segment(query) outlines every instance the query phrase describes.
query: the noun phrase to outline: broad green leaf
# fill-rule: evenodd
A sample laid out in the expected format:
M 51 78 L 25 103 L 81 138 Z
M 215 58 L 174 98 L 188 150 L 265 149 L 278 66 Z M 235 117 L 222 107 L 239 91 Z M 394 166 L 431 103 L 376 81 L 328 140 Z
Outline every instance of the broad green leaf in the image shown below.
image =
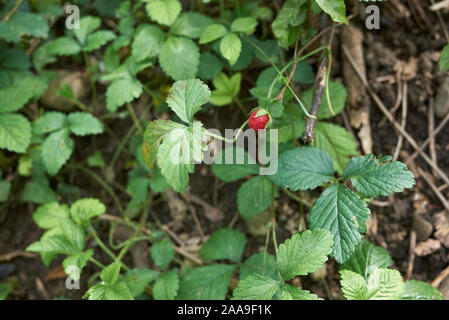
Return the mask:
M 231 25 L 231 31 L 234 32 L 239 32 L 247 34 L 253 34 L 257 25 L 257 20 L 253 18 L 249 17 L 244 17 L 246 18 L 238 18 L 233 21 Z
M 314 146 L 327 151 L 330 156 L 332 157 L 336 171 L 341 175 L 347 163 L 349 162 L 350 156 L 358 156 L 357 146 L 353 135 L 344 129 L 344 128 L 334 124 L 318 121 L 315 130 L 315 140 L 313 143 Z
M 179 281 L 177 273 L 173 271 L 169 271 L 157 279 L 153 287 L 153 295 L 156 300 L 174 300 L 177 294 L 179 287 Z
M 60 37 L 58 38 L 53 40 L 48 43 L 47 52 L 51 55 L 65 56 L 66 55 L 73 55 L 77 54 L 81 51 L 81 47 L 77 41 L 72 38 L 68 37 Z
M 360 274 L 347 270 L 340 271 L 342 289 L 344 296 L 349 300 L 397 300 L 401 298 L 403 294 L 403 282 L 400 273 L 396 270 L 380 268 L 373 271 L 366 281 Z
M 173 245 L 170 240 L 166 239 L 163 240 L 152 245 L 151 250 L 151 257 L 155 264 L 163 270 L 167 268 L 174 257 L 175 253 Z
M 338 115 L 344 108 L 346 103 L 347 93 L 346 89 L 341 83 L 337 82 L 330 81 L 328 85 L 329 87 L 329 96 L 332 106 L 335 115 Z M 324 94 L 322 99 L 318 113 L 318 119 L 325 119 L 329 118 L 333 116 L 331 112 L 327 101 L 326 94 Z M 311 108 L 313 99 L 313 88 L 311 88 L 304 92 L 302 98 L 305 105 Z
M 330 15 L 333 21 L 336 22 L 340 22 L 344 23 L 348 25 L 349 23 L 346 17 L 346 7 L 344 1 L 345 0 L 315 0 L 315 1 L 321 8 L 325 12 Z
M 325 190 L 316 201 L 310 211 L 308 219 L 311 230 L 320 229 L 326 229 L 332 232 L 334 242 L 332 254 L 339 263 L 345 262 L 353 253 L 356 246 L 361 242 L 361 236 L 359 231 L 365 228 L 365 224 L 369 217 L 370 212 L 365 202 L 349 189 L 341 184 L 335 183 Z
M 439 68 L 440 72 L 441 72 L 445 71 L 449 69 L 449 44 L 447 44 L 443 49 L 440 56 L 439 64 Z
M 80 253 L 84 248 L 85 240 L 85 236 L 83 228 L 79 225 L 75 223 L 68 219 L 60 219 L 59 224 L 59 230 L 61 230 L 62 235 L 72 243 L 77 249 Z
M 144 0 L 144 2 L 147 2 L 146 9 L 148 14 L 151 19 L 163 25 L 171 25 L 176 19 L 181 11 L 181 4 L 179 0 Z
M 222 70 L 224 66 L 224 63 L 215 55 L 207 51 L 201 54 L 200 59 L 197 76 L 202 79 L 210 80 L 218 76 Z
M 192 123 L 194 114 L 200 110 L 202 105 L 208 102 L 210 95 L 210 91 L 207 85 L 204 84 L 201 80 L 195 79 L 190 79 L 192 80 L 180 81 L 175 82 L 169 91 L 167 99 L 167 104 L 177 115 L 181 120 L 187 123 Z
M 115 283 L 119 278 L 120 274 L 121 265 L 119 262 L 115 262 L 107 266 L 101 271 L 100 276 L 101 280 L 105 282 L 106 284 L 110 285 Z
M 40 240 L 31 244 L 27 247 L 26 251 L 51 254 L 56 254 L 75 255 L 81 252 L 80 251 L 75 244 L 71 243 L 66 237 L 59 235 L 51 235 L 53 236 L 44 237 Z
M 10 18 L 7 22 L 0 22 L 0 38 L 1 38 L 9 42 L 19 42 L 22 35 L 23 36 L 30 36 L 38 38 L 47 38 L 48 36 L 49 28 L 47 23 L 44 18 L 40 15 L 28 12 L 15 12 Z
M 154 57 L 158 55 L 164 42 L 165 34 L 158 26 L 154 25 L 144 25 L 138 32 L 132 45 L 132 54 L 136 59 L 138 61 L 142 61 L 148 58 Z
M 112 31 L 106 30 L 101 30 L 92 34 L 87 37 L 86 43 L 83 48 L 83 51 L 88 52 L 98 49 L 102 46 L 106 44 L 108 42 L 116 38 L 116 36 Z
M 256 253 L 247 258 L 241 266 L 239 270 L 239 276 L 241 281 L 250 275 L 254 274 L 258 274 L 264 276 L 266 276 L 275 280 L 280 280 L 277 270 L 276 262 L 274 256 L 268 253 L 266 255 L 263 253 Z
M 223 37 L 229 32 L 227 30 L 223 25 L 219 24 L 213 24 L 209 26 L 202 32 L 202 33 L 199 40 L 199 44 L 203 44 L 211 42 Z
M 199 252 L 201 257 L 206 261 L 213 260 L 220 260 L 224 259 L 229 260 L 233 262 L 238 263 L 241 259 L 246 242 L 246 238 L 244 234 L 237 230 L 229 228 L 223 228 L 213 233 L 208 240 L 204 243 Z
M 80 278 L 82 270 L 86 265 L 89 260 L 93 255 L 93 249 L 89 249 L 85 252 L 82 252 L 68 257 L 63 260 L 63 264 L 64 270 L 68 276 L 72 278 L 74 281 L 78 281 Z
M 22 73 L 16 72 L 17 79 L 14 79 L 12 84 L 8 83 L 10 86 L 0 90 L 0 113 L 6 113 L 16 111 L 23 107 L 30 99 L 40 97 L 45 91 L 48 85 L 47 80 L 43 77 L 27 76 L 21 76 Z
M 229 62 L 231 66 L 236 63 L 240 55 L 241 50 L 242 46 L 241 41 L 239 37 L 233 33 L 229 33 L 221 39 L 220 44 L 220 51 L 224 58 L 226 58 Z
M 401 299 L 404 300 L 443 300 L 444 298 L 439 290 L 428 283 L 422 281 L 414 280 L 409 280 L 404 282 L 404 290 L 403 295 Z
M 282 283 L 271 278 L 257 274 L 254 274 L 249 276 L 244 279 L 239 281 L 237 288 L 235 288 L 233 292 L 233 296 L 232 300 L 271 300 L 273 296 L 279 288 Z
M 287 281 L 299 275 L 306 275 L 309 273 L 317 271 L 324 263 L 328 259 L 327 256 L 331 253 L 333 244 L 332 235 L 329 231 L 316 229 L 312 231 L 308 230 L 299 235 L 299 233 L 294 235 L 279 246 L 277 261 L 277 264 L 280 272 L 284 280 Z
M 5 283 L 0 283 L 0 300 L 5 300 L 8 296 L 13 290 L 13 288 L 12 284 L 8 282 L 3 282 Z
M 343 264 L 339 268 L 343 270 L 346 269 L 357 273 L 361 275 L 366 279 L 368 278 L 369 274 L 373 272 L 376 268 L 386 268 L 393 264 L 393 262 L 389 255 L 388 251 L 382 247 L 376 246 L 372 244 L 366 240 L 362 240 L 362 242 L 357 246 L 355 251 L 353 255 Z
M 231 265 L 215 264 L 217 265 L 204 266 L 195 268 L 185 274 L 181 277 L 180 286 L 177 299 L 182 300 L 224 300 L 228 289 L 230 279 L 236 267 L 237 266 Z
M 9 181 L 5 180 L 0 180 L 0 203 L 3 202 L 7 201 L 7 200 L 9 197 L 11 188 L 11 184 Z
M 227 163 L 226 159 L 229 149 L 227 148 L 220 150 L 214 158 L 214 162 L 211 167 L 213 174 L 221 180 L 225 182 L 230 182 L 235 181 L 250 175 L 259 173 L 259 167 L 254 159 L 242 148 L 237 147 L 233 146 L 232 149 L 232 154 L 230 154 L 233 163 Z M 236 162 L 238 158 L 240 163 Z M 221 163 L 217 162 L 221 161 Z
M 184 36 L 195 39 L 199 38 L 203 32 L 208 26 L 213 24 L 214 20 L 206 16 L 196 12 L 186 12 L 181 14 L 175 22 L 171 25 L 170 29 L 170 33 L 176 35 L 180 36 Z
M 33 219 L 37 225 L 41 228 L 46 229 L 50 229 L 55 227 L 59 227 L 59 220 L 69 219 L 69 210 L 67 205 L 62 204 L 62 205 L 56 202 L 52 202 L 41 206 L 39 206 L 33 214 Z
M 51 112 L 46 112 L 36 120 L 32 124 L 32 130 L 33 134 L 41 135 L 52 132 L 58 130 L 62 128 L 66 125 L 66 116 L 63 112 L 49 111 Z
M 347 179 L 351 179 L 352 184 L 357 191 L 368 197 L 378 198 L 380 196 L 389 196 L 393 192 L 401 192 L 406 188 L 410 188 L 414 186 L 415 182 L 413 173 L 407 169 L 407 167 L 403 162 L 395 161 L 385 163 L 378 160 L 372 155 L 353 158 L 346 167 L 344 173 L 344 177 Z
M 85 224 L 92 218 L 100 215 L 105 213 L 106 209 L 105 205 L 97 199 L 93 198 L 83 198 L 85 199 L 80 199 L 73 203 L 70 209 L 70 213 L 72 218 L 76 223 L 81 224 Z
M 42 154 L 43 160 L 49 174 L 51 175 L 55 175 L 71 156 L 74 147 L 73 140 L 69 137 L 69 133 L 68 129 L 61 129 L 50 134 L 45 140 L 42 146 Z
M 237 201 L 238 209 L 240 214 L 244 219 L 248 219 L 256 215 L 265 210 L 272 205 L 272 194 L 274 186 L 269 179 L 264 176 L 256 176 L 247 181 L 241 185 L 238 191 L 237 197 Z M 277 197 L 277 190 L 275 190 L 274 196 Z
M 0 114 L 0 149 L 6 149 L 12 152 L 23 153 L 25 152 L 29 145 L 31 140 L 31 126 L 29 122 L 23 115 L 17 114 L 10 114 Z
M 242 78 L 241 73 L 235 73 L 232 77 L 228 78 L 226 74 L 222 73 L 217 77 L 212 80 L 212 81 L 216 89 L 211 92 L 210 101 L 213 104 L 217 106 L 222 106 L 231 103 L 233 99 L 240 91 L 241 79 Z
M 111 85 L 108 86 L 106 93 L 107 109 L 111 112 L 115 112 L 118 108 L 126 103 L 130 102 L 139 97 L 142 93 L 142 85 L 139 80 L 128 78 L 114 80 Z
M 280 300 L 321 300 L 319 297 L 314 294 L 310 293 L 308 290 L 304 290 L 300 288 L 292 286 L 288 284 L 281 284 L 281 285 L 278 292 L 276 293 L 276 297 Z
M 104 130 L 102 123 L 96 118 L 90 114 L 85 112 L 73 112 L 68 115 L 67 119 L 70 131 L 76 135 L 82 136 L 102 133 Z
M 146 269 L 132 269 L 127 272 L 125 278 L 125 282 L 131 293 L 133 297 L 137 297 L 141 295 L 144 291 L 146 287 L 149 283 L 153 281 L 159 276 L 159 272 L 154 270 Z
M 198 70 L 199 61 L 200 55 L 198 46 L 189 38 L 170 36 L 160 50 L 159 59 L 160 65 L 163 71 L 169 76 L 175 80 L 185 80 L 194 78 Z
M 79 42 L 82 46 L 86 45 L 86 41 L 87 37 L 100 27 L 101 23 L 101 19 L 98 17 L 88 16 L 84 16 L 86 17 L 81 18 L 79 24 L 80 24 L 80 28 L 78 29 L 74 29 L 73 32 L 75 36 Z
M 326 151 L 312 147 L 296 147 L 296 148 L 282 152 L 279 157 L 278 168 L 277 173 L 269 177 L 275 184 L 283 188 L 288 188 L 293 191 L 301 190 L 314 189 L 318 186 L 331 180 L 334 174 L 334 170 L 332 160 Z
M 21 197 L 21 201 L 26 202 L 30 202 L 38 204 L 44 204 L 58 200 L 55 193 L 50 187 L 48 179 L 44 176 L 37 176 L 39 177 L 34 177 L 26 183 L 23 189 Z
M 133 297 L 130 291 L 125 282 L 120 281 L 113 284 L 107 284 L 99 283 L 92 287 L 86 292 L 85 297 L 88 297 L 89 300 L 133 300 Z
M 272 24 L 272 29 L 275 36 L 279 41 L 280 46 L 284 48 L 288 48 L 295 40 L 297 36 L 298 32 L 298 27 L 305 22 L 307 15 L 307 8 L 308 0 L 287 0 L 282 7 L 277 16 L 274 20 Z

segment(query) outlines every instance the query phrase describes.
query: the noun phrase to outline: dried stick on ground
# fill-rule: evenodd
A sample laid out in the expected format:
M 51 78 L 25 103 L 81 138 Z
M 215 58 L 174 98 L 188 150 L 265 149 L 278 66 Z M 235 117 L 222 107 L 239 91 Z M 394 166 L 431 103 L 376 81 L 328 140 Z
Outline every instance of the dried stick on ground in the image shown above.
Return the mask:
M 415 256 L 416 238 L 416 232 L 412 230 L 410 234 L 409 256 L 406 275 L 406 279 L 409 280 L 411 278 L 413 269 Z
M 443 280 L 448 276 L 449 276 L 449 266 L 443 270 L 431 283 L 432 286 L 437 287 L 438 287 Z
M 437 156 L 435 148 L 435 136 L 433 135 L 434 127 L 434 102 L 433 98 L 430 98 L 428 116 L 428 131 L 429 139 L 431 136 L 429 150 L 431 158 L 436 164 L 437 162 Z M 433 172 L 434 176 L 438 176 L 434 170 Z
M 447 200 L 444 196 L 438 189 L 434 183 L 432 177 L 430 176 L 419 167 L 418 166 L 418 171 L 421 176 L 423 177 L 426 182 L 431 188 L 435 194 L 439 199 L 442 203 L 446 210 L 449 212 L 449 204 Z
M 406 127 L 407 115 L 408 104 L 407 101 L 407 82 L 405 82 L 404 81 L 402 93 L 403 92 L 402 97 L 403 95 L 402 104 L 402 113 L 401 126 L 404 131 Z M 395 162 L 398 158 L 399 154 L 402 147 L 403 141 L 404 138 L 402 134 L 400 134 L 394 154 L 393 159 Z

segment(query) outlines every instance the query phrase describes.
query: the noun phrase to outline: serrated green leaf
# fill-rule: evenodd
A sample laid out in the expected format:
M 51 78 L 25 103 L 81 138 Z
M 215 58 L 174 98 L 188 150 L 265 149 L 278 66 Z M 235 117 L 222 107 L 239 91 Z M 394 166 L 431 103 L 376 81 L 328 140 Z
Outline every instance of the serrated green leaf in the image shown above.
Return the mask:
M 62 204 L 62 205 L 56 202 L 53 202 L 40 206 L 39 206 L 33 214 L 33 219 L 37 225 L 41 228 L 46 229 L 50 229 L 55 227 L 59 227 L 59 221 L 64 220 L 69 218 L 69 210 L 67 205 Z
M 98 49 L 102 46 L 106 44 L 108 42 L 116 38 L 116 36 L 112 31 L 106 30 L 101 30 L 92 34 L 87 37 L 86 42 L 83 48 L 83 51 L 88 52 Z
M 295 41 L 297 34 L 297 27 L 305 22 L 307 15 L 307 8 L 306 6 L 308 2 L 307 0 L 287 0 L 282 7 L 277 16 L 274 20 L 272 24 L 272 29 L 275 36 L 278 40 L 281 47 L 287 48 Z
M 170 29 L 170 33 L 176 35 L 180 36 L 184 36 L 195 39 L 199 38 L 207 27 L 213 24 L 214 20 L 206 16 L 199 13 L 193 12 L 186 12 L 181 14 L 175 22 L 171 25 Z
M 231 25 L 231 31 L 234 32 L 239 32 L 247 34 L 253 34 L 257 25 L 257 20 L 253 18 L 249 17 L 245 17 L 243 18 L 238 18 L 233 21 Z
M 144 291 L 146 287 L 149 283 L 153 281 L 159 276 L 159 272 L 154 270 L 146 269 L 132 269 L 127 272 L 124 280 L 131 293 L 133 297 L 137 297 L 141 295 Z
M 229 228 L 223 228 L 213 233 L 208 240 L 204 243 L 199 252 L 201 257 L 206 261 L 213 260 L 217 260 L 226 259 L 236 263 L 240 261 L 242 256 L 246 241 L 245 235 L 238 230 L 233 229 Z
M 259 167 L 254 159 L 242 148 L 241 148 L 235 146 L 231 148 L 233 153 L 228 155 L 232 157 L 232 162 L 226 161 L 227 154 L 230 150 L 226 148 L 219 151 L 214 158 L 214 162 L 211 167 L 213 174 L 221 180 L 225 182 L 230 182 L 235 181 L 250 175 L 259 173 Z M 239 159 L 239 162 L 236 161 Z
M 0 38 L 1 38 L 9 42 L 19 42 L 22 35 L 23 36 L 31 36 L 39 38 L 47 38 L 48 36 L 49 28 L 47 23 L 44 18 L 40 15 L 28 12 L 15 12 L 10 18 L 7 22 L 0 22 Z
M 59 222 L 59 231 L 60 229 L 62 235 L 67 239 L 77 248 L 78 252 L 80 252 L 84 249 L 85 237 L 84 231 L 82 227 L 68 219 L 60 219 Z
M 67 238 L 61 235 L 51 235 L 53 236 L 43 237 L 38 241 L 33 243 L 27 247 L 26 251 L 50 254 L 56 254 L 75 255 L 79 253 L 80 251 L 75 244 L 71 243 Z
M 210 80 L 218 76 L 222 70 L 224 66 L 224 63 L 218 57 L 213 54 L 209 52 L 205 52 L 201 54 L 200 59 L 197 76 L 202 79 Z
M 72 38 L 66 37 L 60 37 L 58 38 L 53 40 L 48 43 L 47 52 L 51 55 L 65 56 L 66 55 L 73 55 L 77 54 L 81 51 L 81 47 L 77 41 Z
M 449 69 L 449 44 L 448 44 L 442 49 L 439 62 L 439 68 L 440 72 L 443 72 Z
M 359 231 L 365 224 L 369 217 L 369 210 L 366 203 L 362 200 L 348 188 L 341 184 L 335 183 L 325 190 L 316 201 L 310 211 L 308 219 L 311 230 L 320 229 L 326 229 L 332 232 L 334 242 L 332 254 L 339 263 L 343 263 L 352 255 L 355 250 L 355 246 L 361 242 L 361 236 Z
M 401 300 L 443 300 L 444 298 L 439 290 L 428 283 L 422 281 L 414 280 L 409 280 L 404 282 L 404 291 Z
M 232 265 L 215 264 L 217 265 L 204 266 L 195 268 L 185 274 L 181 277 L 180 286 L 177 299 L 182 300 L 224 300 L 227 292 L 228 291 L 229 281 L 236 267 L 237 266 Z
M 238 191 L 237 197 L 237 201 L 238 209 L 240 214 L 244 219 L 248 219 L 267 209 L 268 207 L 272 205 L 272 196 L 273 186 L 270 180 L 264 176 L 256 176 L 247 181 L 241 185 Z M 275 198 L 277 195 L 277 190 L 275 190 Z
M 197 72 L 198 68 L 200 55 L 198 46 L 192 40 L 182 37 L 169 36 L 167 40 L 161 48 L 159 58 L 160 65 L 163 71 L 169 76 L 175 80 L 185 80 L 194 78 Z
M 98 134 L 103 132 L 104 128 L 101 122 L 96 118 L 90 114 L 85 112 L 71 112 L 67 118 L 68 123 L 70 131 L 76 135 L 82 136 L 89 135 Z
M 142 93 L 142 84 L 137 80 L 129 78 L 114 80 L 111 85 L 108 86 L 106 93 L 107 109 L 111 112 L 115 112 L 118 108 L 126 103 L 130 102 L 139 97 Z
M 177 0 L 143 0 L 147 2 L 146 9 L 148 14 L 151 19 L 163 25 L 171 25 L 176 19 L 181 11 L 181 3 Z
M 190 79 L 192 80 L 180 81 L 175 82 L 169 91 L 167 98 L 167 104 L 177 115 L 181 120 L 187 123 L 191 123 L 193 119 L 194 114 L 200 110 L 201 106 L 208 102 L 210 97 L 210 91 L 207 85 L 204 84 L 201 80 L 195 79 Z
M 99 283 L 92 287 L 87 291 L 85 295 L 91 300 L 133 300 L 133 297 L 130 291 L 125 282 L 121 281 L 108 285 L 107 284 Z
M 334 174 L 334 170 L 332 160 L 326 151 L 312 147 L 295 147 L 297 148 L 285 151 L 279 155 L 278 169 L 276 173 L 269 177 L 275 184 L 283 188 L 288 188 L 294 191 L 312 189 L 314 189 L 318 186 L 331 180 Z
M 47 82 L 44 78 L 32 76 L 24 75 L 18 72 L 14 73 L 17 77 L 13 82 L 11 86 L 0 90 L 0 113 L 4 113 L 16 111 L 23 107 L 30 99 L 39 97 L 43 94 L 47 87 Z
M 75 36 L 81 45 L 83 46 L 87 43 L 86 42 L 87 37 L 100 27 L 101 23 L 101 19 L 98 17 L 88 16 L 84 16 L 86 17 L 81 18 L 79 22 L 79 29 L 74 29 L 73 32 Z
M 119 278 L 120 274 L 121 264 L 118 262 L 113 262 L 113 263 L 107 266 L 101 271 L 100 276 L 101 280 L 105 282 L 106 284 L 111 285 L 115 283 L 116 283 Z
M 220 51 L 224 58 L 226 58 L 229 62 L 231 66 L 236 63 L 240 55 L 241 50 L 242 46 L 241 41 L 239 37 L 233 33 L 229 33 L 223 37 L 220 42 Z
M 244 279 L 248 276 L 253 274 L 257 274 L 271 278 L 280 281 L 279 276 L 277 272 L 277 268 L 275 259 L 273 255 L 267 253 L 266 255 L 263 253 L 257 253 L 252 255 L 247 259 L 244 262 L 241 266 L 239 270 L 239 274 L 240 280 Z
M 217 106 L 222 106 L 231 103 L 233 99 L 240 91 L 241 79 L 242 78 L 241 73 L 237 73 L 233 75 L 230 79 L 226 74 L 222 73 L 212 80 L 212 81 L 216 89 L 211 92 L 210 101 L 213 104 Z
M 407 169 L 407 167 L 403 162 L 396 161 L 385 163 L 381 162 L 371 155 L 372 156 L 359 157 L 353 158 L 346 167 L 344 173 L 345 179 L 351 179 L 352 184 L 357 191 L 368 197 L 378 198 L 380 196 L 389 196 L 393 192 L 401 192 L 406 188 L 410 188 L 414 186 L 415 182 L 413 173 Z
M 325 12 L 330 15 L 333 21 L 336 22 L 340 22 L 344 23 L 348 25 L 349 23 L 346 17 L 346 7 L 344 1 L 345 0 L 315 0 L 315 1 L 321 8 Z
M 70 209 L 70 213 L 72 218 L 76 223 L 80 224 L 84 224 L 88 222 L 92 218 L 100 215 L 105 213 L 106 209 L 105 205 L 99 200 L 94 198 L 83 198 L 85 199 L 80 199 L 73 203 Z
M 153 287 L 153 295 L 156 300 L 174 300 L 177 294 L 179 287 L 179 281 L 177 273 L 173 271 L 169 271 L 157 279 Z
M 287 281 L 299 275 L 306 275 L 309 273 L 317 271 L 324 263 L 328 259 L 327 256 L 331 253 L 333 244 L 332 235 L 328 230 L 323 230 L 317 229 L 312 231 L 308 230 L 300 234 L 296 234 L 279 246 L 277 261 L 278 268 L 284 280 Z
M 341 271 L 346 269 L 357 273 L 361 275 L 366 279 L 368 278 L 369 274 L 373 272 L 376 268 L 386 268 L 390 266 L 393 262 L 389 255 L 387 250 L 381 247 L 372 244 L 366 240 L 362 240 L 362 241 L 357 247 L 353 255 L 343 264 L 340 267 Z
M 154 57 L 158 55 L 164 43 L 165 34 L 158 26 L 152 25 L 144 25 L 138 32 L 132 45 L 132 54 L 136 59 L 138 61 L 142 61 L 148 58 Z
M 54 201 L 58 200 L 54 192 L 50 187 L 48 179 L 44 176 L 37 176 L 39 177 L 34 177 L 26 183 L 21 196 L 21 201 L 26 202 L 30 202 L 38 204 L 45 204 Z
M 86 265 L 89 260 L 93 255 L 93 249 L 89 249 L 85 252 L 82 252 L 78 254 L 70 256 L 64 259 L 63 264 L 64 270 L 68 276 L 72 278 L 74 281 L 78 281 L 80 278 L 82 270 Z
M 32 130 L 33 134 L 41 135 L 55 131 L 60 129 L 64 127 L 66 123 L 66 116 L 63 112 L 49 111 L 51 112 L 46 112 L 32 123 Z
M 151 250 L 151 257 L 155 264 L 162 269 L 166 269 L 174 257 L 175 253 L 173 245 L 171 241 L 167 239 L 165 239 L 152 245 Z
M 0 114 L 0 149 L 6 149 L 12 152 L 23 153 L 25 152 L 29 145 L 31 140 L 31 126 L 28 120 L 23 116 L 19 114 L 10 114 Z
M 199 44 L 203 44 L 211 42 L 225 36 L 228 32 L 226 28 L 223 25 L 219 24 L 213 24 L 209 26 L 202 32 L 202 33 L 199 40 Z
M 43 160 L 49 174 L 51 175 L 55 175 L 71 156 L 74 147 L 73 140 L 69 137 L 69 133 L 68 129 L 61 129 L 50 134 L 45 140 L 42 146 L 42 154 Z
M 310 293 L 308 290 L 304 290 L 300 288 L 292 286 L 288 284 L 282 284 L 279 289 L 280 290 L 276 293 L 276 297 L 280 300 L 321 300 L 319 297 L 314 294 Z
M 232 300 L 271 300 L 273 296 L 279 288 L 282 283 L 271 278 L 257 274 L 254 274 L 249 276 L 244 279 L 239 281 L 237 288 L 235 288 L 233 292 L 233 296 Z

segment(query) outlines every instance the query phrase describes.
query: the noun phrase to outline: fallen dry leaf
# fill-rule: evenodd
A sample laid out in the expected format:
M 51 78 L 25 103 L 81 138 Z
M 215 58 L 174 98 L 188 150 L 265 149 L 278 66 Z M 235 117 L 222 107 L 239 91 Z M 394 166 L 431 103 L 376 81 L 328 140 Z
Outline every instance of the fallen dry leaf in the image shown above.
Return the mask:
M 419 256 L 424 256 L 428 255 L 437 251 L 441 248 L 441 243 L 437 240 L 433 239 L 429 239 L 425 241 L 418 243 L 415 249 L 415 254 Z

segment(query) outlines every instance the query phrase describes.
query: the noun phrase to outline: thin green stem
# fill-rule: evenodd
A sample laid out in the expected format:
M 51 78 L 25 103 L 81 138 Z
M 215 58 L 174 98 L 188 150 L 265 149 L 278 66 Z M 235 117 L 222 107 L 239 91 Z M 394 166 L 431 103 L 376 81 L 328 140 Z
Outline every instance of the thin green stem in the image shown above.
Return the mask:
M 96 105 L 97 97 L 95 82 L 93 80 L 92 75 L 89 69 L 90 68 L 90 64 L 88 58 L 87 53 L 83 51 L 83 56 L 86 67 L 86 69 L 89 79 L 92 91 L 93 104 L 94 106 Z
M 247 125 L 248 121 L 247 119 L 239 129 L 237 133 L 233 139 L 228 139 L 223 137 L 219 135 L 214 134 L 206 130 L 205 129 L 205 134 L 212 137 L 216 138 L 222 141 L 224 141 L 228 143 L 234 143 L 238 138 L 243 131 L 243 128 Z
M 143 134 L 144 132 L 144 131 L 141 124 L 139 120 L 136 116 L 135 112 L 131 104 L 132 103 L 127 103 L 127 108 L 129 112 L 134 123 L 134 124 L 138 130 L 139 134 Z
M 94 258 L 92 257 L 88 260 L 90 261 L 96 265 L 101 268 L 105 268 L 105 265 L 104 265 L 100 262 Z
M 312 207 L 312 204 L 309 203 L 303 199 L 302 199 L 293 193 L 289 190 L 287 189 L 283 189 L 284 192 L 291 198 L 299 202 L 300 203 L 302 203 L 308 207 Z

